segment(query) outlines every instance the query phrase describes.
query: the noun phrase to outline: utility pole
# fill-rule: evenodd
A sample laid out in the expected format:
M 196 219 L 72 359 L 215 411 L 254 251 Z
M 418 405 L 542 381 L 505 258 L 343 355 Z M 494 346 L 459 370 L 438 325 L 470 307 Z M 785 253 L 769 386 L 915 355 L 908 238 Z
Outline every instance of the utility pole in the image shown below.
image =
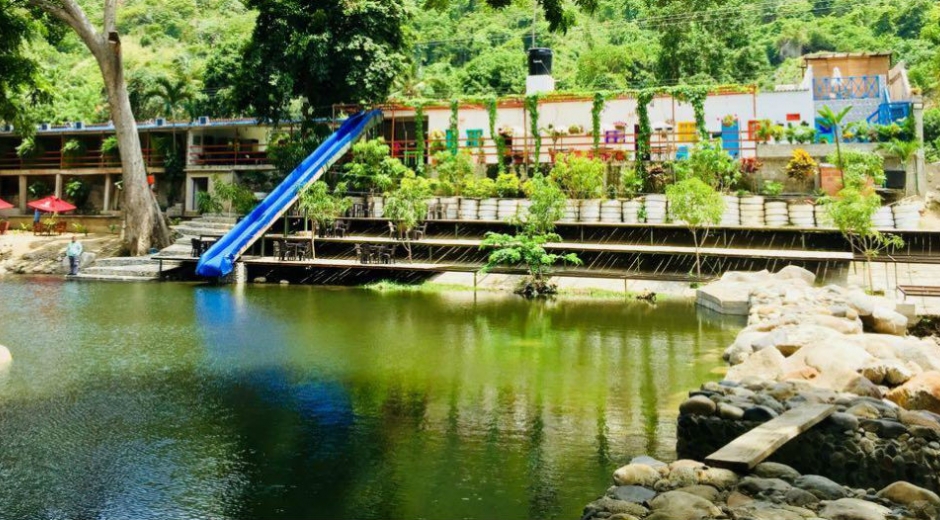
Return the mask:
M 536 37 L 536 30 L 538 14 L 538 0 L 533 0 L 533 16 L 532 29 L 531 48 L 537 48 Z

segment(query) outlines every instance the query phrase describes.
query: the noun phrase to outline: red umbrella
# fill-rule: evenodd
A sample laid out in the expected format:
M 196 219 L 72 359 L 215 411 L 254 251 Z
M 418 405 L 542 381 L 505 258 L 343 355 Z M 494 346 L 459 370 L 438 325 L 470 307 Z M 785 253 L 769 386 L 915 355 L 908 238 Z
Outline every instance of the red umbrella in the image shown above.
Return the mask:
M 28 207 L 39 210 L 43 212 L 56 213 L 60 213 L 72 211 L 76 209 L 75 206 L 54 196 L 48 196 L 48 197 L 28 203 Z
M 11 209 L 15 206 L 1 199 L 0 200 L 0 210 Z

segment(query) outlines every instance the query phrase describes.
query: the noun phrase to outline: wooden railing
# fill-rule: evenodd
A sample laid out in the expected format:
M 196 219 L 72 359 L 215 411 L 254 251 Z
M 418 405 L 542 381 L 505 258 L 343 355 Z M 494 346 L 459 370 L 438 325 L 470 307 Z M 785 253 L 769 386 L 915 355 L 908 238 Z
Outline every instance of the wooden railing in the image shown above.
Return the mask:
M 46 151 L 34 157 L 21 158 L 14 152 L 9 152 L 0 156 L 0 170 L 62 170 L 85 169 L 121 168 L 120 157 L 116 154 L 105 154 L 100 150 L 88 150 L 78 154 L 64 154 L 60 151 Z M 165 160 L 164 154 L 152 149 L 142 149 L 144 161 L 148 167 L 163 167 Z
M 252 166 L 269 165 L 266 145 L 242 145 L 237 146 L 229 145 L 212 145 L 190 146 L 188 156 L 188 164 L 199 166 L 237 166 L 241 165 Z

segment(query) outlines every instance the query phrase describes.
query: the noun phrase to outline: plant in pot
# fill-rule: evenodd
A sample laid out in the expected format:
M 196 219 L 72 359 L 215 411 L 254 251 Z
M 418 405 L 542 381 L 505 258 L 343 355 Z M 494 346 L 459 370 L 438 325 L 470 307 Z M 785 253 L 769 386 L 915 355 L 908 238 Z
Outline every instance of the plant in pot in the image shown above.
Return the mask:
M 101 147 L 101 151 L 100 151 L 103 162 L 108 163 L 112 163 L 118 160 L 119 152 L 119 144 L 116 136 L 109 136 L 102 141 Z
M 738 123 L 738 118 L 733 115 L 727 115 L 722 118 L 722 126 L 726 128 L 730 128 L 734 126 Z
M 729 153 L 723 149 L 719 141 L 703 141 L 695 145 L 691 151 L 688 158 L 675 163 L 675 171 L 677 180 L 684 180 L 692 177 L 696 177 L 716 189 L 723 192 L 729 192 L 740 182 L 741 174 L 739 165 Z
M 579 124 L 573 124 L 568 127 L 568 131 L 569 135 L 583 135 L 585 132 L 585 127 Z
M 410 170 L 398 159 L 390 156 L 390 149 L 383 138 L 357 142 L 352 148 L 352 160 L 346 165 L 343 180 L 356 191 L 366 192 L 373 196 L 389 190 Z
M 701 279 L 701 271 L 700 248 L 707 239 L 711 227 L 720 223 L 725 207 L 725 202 L 720 193 L 698 178 L 692 177 L 678 182 L 666 188 L 666 194 L 671 214 L 676 219 L 684 222 L 692 235 L 695 249 L 695 269 L 697 278 Z
M 385 203 L 385 217 L 394 222 L 400 236 L 406 239 L 404 245 L 407 252 L 409 261 L 412 260 L 412 250 L 409 238 L 411 230 L 426 218 L 428 210 L 428 199 L 432 196 L 429 180 L 423 177 L 416 176 L 414 172 L 408 170 L 401 180 L 399 187 L 395 190 L 386 194 Z
M 446 133 L 442 130 L 437 129 L 429 132 L 430 152 L 434 154 L 447 150 L 446 141 Z
M 843 166 L 842 170 L 843 188 L 851 185 L 882 186 L 885 182 L 884 159 L 880 154 L 851 149 L 841 151 L 839 156 L 832 154 L 827 157 L 827 162 L 840 161 Z
M 785 170 L 787 177 L 795 183 L 802 191 L 806 191 L 809 184 L 814 180 L 818 170 L 818 163 L 804 149 L 798 148 L 793 151 L 791 158 L 786 165 Z
M 578 211 L 580 220 L 586 222 L 597 222 L 600 217 L 600 203 L 604 193 L 604 179 L 606 171 L 606 166 L 601 160 L 562 154 L 558 158 L 550 174 L 551 179 L 565 192 L 569 199 L 577 200 Z
M 77 159 L 85 153 L 85 146 L 79 139 L 69 139 L 63 144 L 61 152 L 63 159 L 63 163 L 67 166 L 73 167 L 78 163 Z
M 903 141 L 895 139 L 887 143 L 879 144 L 878 149 L 890 155 L 896 156 L 900 163 L 902 169 L 899 171 L 886 171 L 886 186 L 890 188 L 903 189 L 906 183 L 906 175 L 910 161 L 922 146 L 921 141 Z M 917 192 L 919 192 L 919 179 L 915 175 L 915 187 Z
M 305 216 L 315 223 L 315 230 L 321 236 L 333 227 L 336 220 L 344 214 L 352 206 L 352 200 L 345 196 L 347 186 L 344 182 L 338 183 L 335 189 L 331 190 L 328 184 L 323 181 L 316 181 L 298 191 L 298 206 Z M 313 258 L 316 258 L 315 247 L 315 241 L 311 240 L 311 250 Z
M 499 198 L 497 212 L 497 218 L 500 220 L 508 220 L 515 217 L 519 208 L 519 198 L 522 188 L 522 184 L 518 175 L 512 171 L 508 171 L 497 176 L 495 183 L 495 189 Z
M 17 157 L 29 164 L 43 155 L 45 151 L 44 148 L 34 135 L 23 138 L 21 142 L 15 149 Z
M 73 178 L 64 184 L 64 190 L 66 195 L 81 213 L 88 213 L 91 209 L 89 205 L 89 199 L 92 189 L 90 184 L 78 178 Z
M 625 168 L 621 170 L 620 187 L 620 194 L 625 200 L 622 205 L 622 222 L 631 224 L 640 222 L 640 211 L 642 208 L 642 203 L 637 198 L 643 187 L 643 179 L 638 176 L 633 168 Z
M 784 132 L 784 128 L 780 125 L 775 124 L 769 119 L 759 120 L 755 133 L 755 137 L 758 142 L 762 144 L 768 144 L 772 139 L 779 142 L 783 138 Z

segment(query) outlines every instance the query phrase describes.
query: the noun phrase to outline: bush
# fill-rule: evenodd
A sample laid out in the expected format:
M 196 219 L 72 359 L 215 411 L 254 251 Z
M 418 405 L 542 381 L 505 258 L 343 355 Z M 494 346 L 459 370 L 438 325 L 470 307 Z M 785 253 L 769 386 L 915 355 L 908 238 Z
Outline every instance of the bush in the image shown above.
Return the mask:
M 507 198 L 516 197 L 518 196 L 521 190 L 521 182 L 519 178 L 515 173 L 507 172 L 508 173 L 499 174 L 496 179 L 495 184 L 496 191 L 499 197 Z
M 493 179 L 481 177 L 470 177 L 463 180 L 460 185 L 459 192 L 462 196 L 472 198 L 487 198 L 494 197 L 497 192 L 496 184 Z
M 220 210 L 213 212 L 218 214 L 227 203 L 228 209 L 240 215 L 244 215 L 250 212 L 254 208 L 257 203 L 253 193 L 246 187 L 238 183 L 222 181 L 217 175 L 213 177 L 213 194 L 212 199 L 217 202 Z
M 548 178 L 542 175 L 537 175 L 524 184 L 523 189 L 531 203 L 521 222 L 528 234 L 539 235 L 553 232 L 556 222 L 564 216 L 566 205 L 566 196 L 557 185 Z
M 700 142 L 693 148 L 688 158 L 675 163 L 676 178 L 680 181 L 692 178 L 697 178 L 713 188 L 726 192 L 731 190 L 740 181 L 741 175 L 740 167 L 733 157 L 722 147 L 719 141 Z
M 692 234 L 696 253 L 696 259 L 695 266 L 697 275 L 701 278 L 701 267 L 699 249 L 706 238 L 710 227 L 720 223 L 725 206 L 724 200 L 719 192 L 698 178 L 688 178 L 666 188 L 666 193 L 671 213 L 675 219 L 684 221 Z M 699 231 L 704 231 L 700 236 Z
M 549 270 L 552 266 L 560 262 L 568 263 L 574 265 L 581 265 L 582 261 L 573 253 L 563 255 L 547 253 L 543 246 L 550 241 L 560 241 L 560 236 L 553 234 L 530 235 L 526 234 L 510 235 L 488 232 L 480 246 L 480 250 L 495 249 L 490 253 L 486 265 L 480 270 L 485 273 L 500 265 L 515 266 L 522 264 L 527 268 L 528 276 L 515 292 L 529 298 L 553 294 L 558 291 L 553 284 L 548 283 L 547 278 Z
M 815 176 L 818 168 L 817 162 L 803 149 L 795 149 L 792 156 L 785 169 L 787 177 L 802 184 Z
M 844 185 L 847 187 L 853 186 L 859 188 L 867 184 L 868 179 L 872 179 L 875 185 L 879 186 L 885 183 L 884 162 L 883 158 L 880 154 L 848 149 L 843 151 L 841 155 L 843 169 Z M 827 162 L 833 162 L 838 158 L 834 155 L 831 155 L 827 157 Z
M 556 162 L 551 172 L 551 178 L 571 199 L 590 199 L 603 197 L 604 191 L 604 179 L 606 171 L 606 165 L 599 160 L 565 154 L 561 154 L 556 157 Z
M 390 149 L 383 138 L 361 141 L 355 144 L 352 149 L 353 157 L 351 162 L 346 165 L 345 180 L 357 190 L 373 193 L 381 193 L 391 190 L 406 173 L 411 171 L 396 158 L 390 157 Z

